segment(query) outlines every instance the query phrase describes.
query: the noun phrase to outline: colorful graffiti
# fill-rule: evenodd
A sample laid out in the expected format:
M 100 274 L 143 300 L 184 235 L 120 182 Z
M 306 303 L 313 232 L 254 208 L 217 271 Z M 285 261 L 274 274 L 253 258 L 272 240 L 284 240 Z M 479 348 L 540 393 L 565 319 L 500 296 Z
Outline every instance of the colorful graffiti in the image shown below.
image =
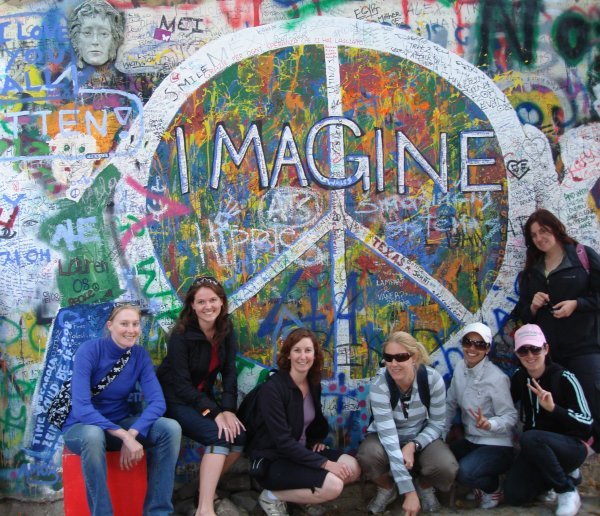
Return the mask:
M 557 212 L 577 239 L 600 250 L 600 11 L 594 1 L 485 0 L 468 2 L 303 0 L 298 1 L 110 2 L 124 17 L 122 38 L 105 23 L 89 28 L 90 42 L 104 32 L 119 46 L 117 54 L 85 54 L 68 19 L 81 1 L 4 2 L 0 25 L 0 271 L 0 388 L 0 497 L 49 498 L 60 494 L 60 436 L 45 422 L 44 407 L 69 369 L 72 354 L 83 340 L 100 334 L 106 312 L 115 300 L 136 299 L 146 310 L 142 342 L 158 364 L 165 352 L 165 338 L 181 305 L 180 297 L 195 276 L 209 271 L 225 284 L 240 345 L 239 392 L 246 393 L 275 361 L 278 341 L 296 324 L 312 328 L 322 339 L 326 356 L 323 405 L 331 423 L 330 442 L 356 449 L 368 420 L 366 401 L 369 379 L 378 367 L 383 339 L 395 324 L 415 334 L 431 350 L 436 367 L 448 380 L 461 353 L 456 334 L 463 323 L 484 319 L 495 331 L 497 362 L 510 369 L 510 312 L 518 296 L 515 280 L 525 255 L 521 226 L 532 209 L 543 205 Z M 192 443 L 185 443 L 177 472 L 183 477 L 196 470 L 200 450 Z

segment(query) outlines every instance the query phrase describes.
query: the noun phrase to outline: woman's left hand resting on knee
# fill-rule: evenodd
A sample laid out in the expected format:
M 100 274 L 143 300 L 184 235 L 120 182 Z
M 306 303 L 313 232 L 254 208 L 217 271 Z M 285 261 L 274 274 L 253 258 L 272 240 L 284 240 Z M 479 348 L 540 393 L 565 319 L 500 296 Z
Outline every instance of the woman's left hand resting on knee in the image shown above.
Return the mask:
M 133 429 L 126 430 L 122 429 L 116 430 L 106 430 L 112 435 L 121 439 L 123 443 L 122 444 L 120 456 L 120 468 L 124 470 L 130 470 L 144 457 L 144 449 L 142 444 L 136 440 L 138 434 L 137 430 Z
M 236 440 L 235 439 L 245 428 L 244 426 L 234 413 L 229 411 L 223 411 L 214 418 L 218 428 L 218 435 L 220 439 L 222 437 L 232 443 Z
M 333 473 L 335 475 L 339 478 L 344 481 L 350 478 L 352 474 L 352 470 L 349 465 L 344 463 L 338 462 L 333 462 L 328 459 L 322 467 L 329 472 Z

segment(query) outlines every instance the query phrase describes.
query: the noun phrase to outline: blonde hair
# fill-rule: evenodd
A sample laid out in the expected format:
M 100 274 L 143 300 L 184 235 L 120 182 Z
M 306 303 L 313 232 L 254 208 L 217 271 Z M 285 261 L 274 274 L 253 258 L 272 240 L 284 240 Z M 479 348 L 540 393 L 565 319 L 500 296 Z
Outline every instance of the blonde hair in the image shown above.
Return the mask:
M 108 322 L 112 322 L 117 315 L 124 310 L 129 309 L 135 311 L 141 320 L 141 310 L 139 306 L 131 303 L 117 303 L 114 307 L 107 321 Z
M 405 347 L 408 352 L 413 354 L 413 359 L 417 367 L 422 364 L 426 365 L 430 363 L 430 359 L 429 354 L 425 346 L 408 333 L 403 331 L 395 331 L 389 335 L 382 348 L 382 352 L 386 352 L 387 344 L 394 343 L 399 344 Z

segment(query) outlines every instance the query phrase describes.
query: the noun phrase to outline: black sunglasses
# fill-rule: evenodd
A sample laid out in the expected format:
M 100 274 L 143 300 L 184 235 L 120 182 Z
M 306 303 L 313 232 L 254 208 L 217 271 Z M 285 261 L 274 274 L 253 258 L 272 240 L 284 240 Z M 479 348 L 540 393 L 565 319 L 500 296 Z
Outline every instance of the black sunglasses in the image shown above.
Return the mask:
M 474 347 L 479 350 L 485 350 L 488 348 L 488 344 L 485 341 L 481 340 L 474 340 L 467 338 L 469 337 L 464 336 L 462 339 L 462 347 L 465 348 Z
M 523 357 L 527 356 L 527 354 L 531 352 L 531 354 L 535 356 L 540 355 L 543 349 L 543 347 L 531 346 L 523 346 L 516 350 L 516 354 L 521 357 Z
M 413 353 L 399 353 L 395 354 L 383 353 L 383 357 L 386 362 L 393 362 L 391 361 L 395 360 L 398 362 L 404 362 L 408 360 L 412 357 Z
M 217 286 L 219 285 L 219 283 L 214 277 L 208 276 L 201 276 L 196 278 L 193 282 L 191 286 L 196 286 L 202 284 L 209 284 Z

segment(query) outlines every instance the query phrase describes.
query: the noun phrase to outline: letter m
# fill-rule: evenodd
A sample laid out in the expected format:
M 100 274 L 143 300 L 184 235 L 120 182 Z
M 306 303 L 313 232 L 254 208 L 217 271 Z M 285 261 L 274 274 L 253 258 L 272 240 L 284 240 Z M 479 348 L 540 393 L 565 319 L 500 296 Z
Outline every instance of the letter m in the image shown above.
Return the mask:
M 519 59 L 522 64 L 529 66 L 534 65 L 538 22 L 541 5 L 541 0 L 523 0 L 515 4 L 510 0 L 481 0 L 479 10 L 479 54 L 477 62 L 478 67 L 485 69 L 493 58 L 494 50 L 497 46 L 501 37 L 506 39 L 508 47 L 507 52 Z M 516 24 L 521 20 L 520 29 Z
M 161 19 L 161 20 L 159 28 L 164 29 L 171 32 L 174 32 L 175 28 L 175 18 L 173 18 L 171 23 L 170 26 L 167 22 L 165 15 L 163 15 Z
M 260 188 L 266 188 L 268 184 L 268 177 L 264 153 L 260 135 L 257 124 L 253 122 L 250 126 L 239 150 L 235 148 L 233 143 L 223 124 L 219 123 L 215 131 L 213 157 L 213 166 L 210 183 L 212 189 L 218 189 L 222 167 L 222 149 L 224 145 L 235 165 L 239 168 L 252 142 L 259 171 L 260 183 Z

